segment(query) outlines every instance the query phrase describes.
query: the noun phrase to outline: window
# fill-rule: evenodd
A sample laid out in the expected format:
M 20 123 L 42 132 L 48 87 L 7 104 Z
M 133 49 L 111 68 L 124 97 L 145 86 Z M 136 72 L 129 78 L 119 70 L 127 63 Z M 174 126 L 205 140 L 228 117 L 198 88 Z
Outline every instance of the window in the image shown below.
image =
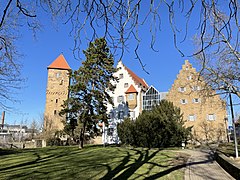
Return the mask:
M 190 74 L 188 77 L 187 75 L 187 80 L 192 80 L 192 76 Z
M 60 76 L 60 72 L 56 73 L 56 78 L 59 78 Z
M 161 99 L 160 94 L 154 87 L 150 87 L 147 91 L 143 96 L 143 109 L 146 110 L 151 110 L 153 107 L 154 106 L 158 104 L 159 104 L 159 103 Z
M 200 86 L 193 86 L 192 89 L 194 91 L 199 91 L 200 90 Z
M 119 111 L 118 114 L 118 119 L 123 119 L 124 117 L 124 112 L 123 111 Z
M 113 136 L 114 129 L 112 128 L 108 128 L 107 133 L 108 136 Z
M 128 94 L 128 100 L 134 100 L 134 94 L 130 93 L 132 94 Z
M 130 118 L 134 119 L 135 117 L 135 111 L 130 111 Z
M 110 112 L 108 117 L 111 119 L 115 118 L 114 117 L 114 113 L 112 112 Z
M 215 114 L 208 114 L 207 116 L 207 120 L 208 120 L 212 121 L 216 119 Z
M 119 74 L 119 79 L 123 79 L 123 74 L 121 74 L 123 73 Z
M 127 88 L 128 87 L 128 83 L 124 83 L 124 88 Z
M 189 116 L 189 121 L 195 121 L 196 120 L 196 116 L 192 114 L 190 115 Z
M 122 96 L 118 96 L 118 101 L 117 99 L 118 103 L 120 103 L 124 101 L 124 97 L 121 95 Z
M 58 103 L 58 99 L 56 99 L 56 103 Z
M 181 99 L 181 104 L 186 104 L 187 102 L 187 100 L 185 99 Z
M 193 103 L 200 103 L 200 99 L 198 98 L 194 98 L 193 101 Z
M 57 110 L 54 110 L 54 115 L 58 114 L 57 113 Z
M 184 87 L 179 87 L 179 91 L 181 92 L 185 92 L 186 90 L 186 88 Z
M 148 106 L 151 106 L 152 104 L 151 100 L 148 100 L 147 103 Z
M 63 85 L 63 80 L 61 80 L 59 84 L 62 85 Z

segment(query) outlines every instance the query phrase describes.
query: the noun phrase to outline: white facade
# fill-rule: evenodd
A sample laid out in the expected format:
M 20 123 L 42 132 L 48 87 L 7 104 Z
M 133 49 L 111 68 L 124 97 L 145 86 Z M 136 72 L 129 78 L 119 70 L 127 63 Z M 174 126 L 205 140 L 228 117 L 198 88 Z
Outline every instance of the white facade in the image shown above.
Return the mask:
M 109 95 L 113 98 L 114 107 L 110 104 L 108 104 L 108 112 L 115 107 L 116 107 L 123 102 L 127 102 L 127 97 L 126 93 L 130 86 L 133 85 L 136 91 L 136 107 L 132 108 L 133 109 L 129 108 L 130 118 L 134 119 L 139 116 L 139 115 L 142 110 L 142 94 L 147 90 L 148 86 L 144 80 L 140 78 L 122 63 L 122 61 L 119 61 L 117 65 L 118 70 L 119 69 L 114 75 L 114 76 L 119 78 L 118 82 L 114 85 L 116 85 L 116 87 L 113 93 L 109 91 Z

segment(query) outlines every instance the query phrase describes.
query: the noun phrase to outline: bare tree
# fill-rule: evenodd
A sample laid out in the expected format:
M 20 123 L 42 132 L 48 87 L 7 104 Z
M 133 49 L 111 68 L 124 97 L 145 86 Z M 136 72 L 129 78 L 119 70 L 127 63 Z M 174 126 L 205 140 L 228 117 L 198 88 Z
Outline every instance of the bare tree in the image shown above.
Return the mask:
M 33 118 L 31 125 L 31 137 L 29 138 L 33 139 L 37 134 L 39 128 L 38 125 L 37 121 L 34 119 Z
M 199 74 L 204 77 L 206 83 L 219 92 L 224 93 L 232 93 L 236 95 L 240 98 L 240 66 L 239 37 L 240 27 L 238 23 L 239 16 L 238 13 L 239 5 L 238 7 L 237 1 L 232 1 L 229 5 L 230 11 L 228 15 L 226 12 L 220 10 L 217 6 L 208 7 L 208 16 L 209 22 L 207 25 L 205 33 L 201 34 L 200 38 L 195 38 L 195 42 L 198 49 L 194 55 L 199 62 L 202 68 Z M 205 46 L 202 45 L 205 44 Z
M 202 53 L 197 56 L 197 58 L 196 58 L 201 65 L 202 69 L 201 68 L 200 74 L 204 79 L 205 82 L 208 87 L 210 87 L 218 93 L 223 94 L 228 94 L 229 92 L 235 94 L 239 99 L 240 97 L 240 61 L 234 57 L 230 50 L 226 48 L 222 51 L 218 53 L 211 52 L 208 54 L 205 53 L 204 58 Z
M 8 100 L 12 101 L 16 101 L 15 96 L 16 90 L 22 88 L 22 83 L 24 79 L 21 76 L 21 63 L 18 59 L 22 56 L 18 51 L 16 43 L 20 35 L 19 32 L 22 26 L 27 26 L 33 30 L 37 29 L 37 24 L 34 13 L 34 10 L 32 9 L 33 5 L 30 6 L 30 4 L 25 2 L 23 3 L 19 0 L 10 0 L 6 1 L 2 1 L 0 7 L 2 11 L 0 14 L 0 107 L 7 108 L 6 103 Z
M 84 38 L 90 41 L 103 36 L 111 47 L 112 52 L 120 53 L 120 60 L 130 44 L 135 44 L 135 54 L 144 70 L 144 64 L 137 53 L 142 40 L 140 32 L 141 28 L 148 27 L 151 40 L 150 47 L 154 50 L 155 44 L 160 43 L 161 39 L 156 38 L 161 29 L 162 18 L 165 17 L 163 13 L 167 13 L 168 21 L 172 31 L 173 42 L 176 48 L 182 56 L 186 55 L 181 47 L 182 43 L 187 41 L 192 35 L 188 29 L 196 29 L 196 33 L 200 40 L 198 52 L 191 54 L 192 56 L 201 54 L 202 58 L 202 72 L 208 67 L 206 55 L 207 51 L 217 54 L 222 51 L 222 47 L 226 47 L 231 53 L 234 58 L 238 60 L 238 64 L 235 67 L 239 68 L 239 33 L 240 27 L 238 22 L 239 16 L 239 6 L 237 0 L 228 0 L 224 1 L 212 0 L 154 0 L 149 1 L 141 0 L 81 0 L 77 1 L 67 0 L 36 0 L 31 2 L 24 0 L 7 0 L 2 6 L 3 11 L 0 24 L 1 54 L 6 62 L 10 62 L 15 69 L 16 60 L 14 62 L 14 51 L 9 51 L 9 46 L 14 50 L 17 31 L 21 25 L 28 25 L 34 30 L 38 27 L 36 8 L 39 12 L 43 11 L 52 13 L 52 18 L 71 26 L 70 34 L 74 39 L 73 51 L 76 58 L 81 51 L 81 43 Z M 235 85 L 230 87 L 234 89 Z M 229 65 L 226 69 L 228 72 Z M 15 21 L 11 21 L 14 17 Z M 238 87 L 235 91 L 239 91 Z M 1 63 L 1 68 L 4 67 Z
M 121 48 L 123 53 L 125 51 L 129 42 L 133 42 L 135 40 L 137 42 L 136 51 L 136 54 L 141 41 L 139 34 L 139 30 L 144 27 L 145 23 L 149 27 L 149 31 L 151 36 L 151 46 L 154 50 L 154 46 L 157 41 L 156 36 L 160 30 L 162 17 L 165 17 L 163 13 L 168 13 L 168 20 L 173 33 L 173 41 L 176 47 L 183 56 L 184 54 L 179 46 L 179 42 L 187 39 L 189 29 L 195 28 L 197 33 L 201 40 L 201 47 L 197 53 L 204 51 L 213 45 L 218 45 L 221 43 L 225 43 L 230 47 L 229 43 L 235 35 L 237 39 L 239 30 L 238 17 L 238 12 L 239 8 L 237 0 L 218 1 L 216 0 L 168 0 L 153 0 L 149 1 L 137 0 L 111 0 L 107 1 L 97 0 L 85 0 L 74 2 L 70 0 L 64 0 L 60 1 L 54 0 L 49 0 L 44 2 L 51 11 L 53 15 L 64 15 L 66 24 L 69 23 L 72 25 L 72 29 L 71 33 L 75 38 L 75 49 L 78 49 L 83 36 L 87 38 L 91 41 L 99 36 L 103 36 L 111 43 L 113 48 Z M 181 23 L 177 23 L 177 17 L 179 20 L 179 16 L 183 16 Z M 221 35 L 226 42 L 220 40 L 215 42 Z M 195 25 L 191 20 L 196 17 L 200 17 L 198 19 L 194 19 L 194 22 L 199 21 Z M 206 36 L 211 38 L 210 40 L 206 40 Z M 235 46 L 231 46 L 233 51 Z

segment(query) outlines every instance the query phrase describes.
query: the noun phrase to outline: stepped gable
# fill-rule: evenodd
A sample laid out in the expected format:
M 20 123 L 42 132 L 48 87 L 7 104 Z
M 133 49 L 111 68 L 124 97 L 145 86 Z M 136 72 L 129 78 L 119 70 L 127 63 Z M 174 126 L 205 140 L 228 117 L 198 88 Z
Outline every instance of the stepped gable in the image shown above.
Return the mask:
M 48 69 L 60 69 L 67 70 L 71 70 L 71 69 L 66 60 L 62 54 L 60 54 L 48 67 Z
M 169 90 L 170 91 L 172 90 L 175 85 L 176 87 L 176 83 L 180 80 L 178 79 L 181 79 L 181 76 L 186 74 L 185 72 L 187 69 L 189 73 L 190 71 L 190 74 L 195 76 L 196 78 L 196 76 L 202 80 L 203 80 L 202 77 L 198 77 L 199 73 L 195 70 L 197 69 L 191 66 L 193 65 L 187 60 L 185 60 L 184 64 L 183 64 L 181 69 L 179 71 L 177 75 L 175 80 L 174 81 L 174 82 Z
M 127 67 L 124 65 L 125 68 L 129 74 L 133 79 L 138 86 L 142 85 L 144 88 L 148 88 L 148 86 L 144 80 L 145 79 L 143 79 L 139 77 L 132 71 Z
M 137 93 L 137 91 L 133 85 L 131 83 L 131 85 L 125 93 L 127 94 L 128 93 Z

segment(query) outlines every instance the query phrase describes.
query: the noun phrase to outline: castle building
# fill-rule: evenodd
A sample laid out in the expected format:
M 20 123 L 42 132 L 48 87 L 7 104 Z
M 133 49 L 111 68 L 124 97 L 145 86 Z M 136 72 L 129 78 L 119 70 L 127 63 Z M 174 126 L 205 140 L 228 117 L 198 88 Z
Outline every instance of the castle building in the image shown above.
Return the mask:
M 132 71 L 121 62 L 123 61 L 119 61 L 117 65 L 118 70 L 114 75 L 114 76 L 119 78 L 118 82 L 114 85 L 116 85 L 114 92 L 109 92 L 109 94 L 112 98 L 113 99 L 114 107 L 111 104 L 108 104 L 108 110 L 109 112 L 115 107 L 118 107 L 118 105 L 124 103 L 122 102 L 126 102 L 128 106 L 129 110 L 129 114 L 131 119 L 136 119 L 136 117 L 138 117 L 142 110 L 142 100 L 144 92 L 148 89 L 148 86 L 144 79 L 143 79 L 139 77 Z
M 194 140 L 202 142 L 205 141 L 225 141 L 227 137 L 226 133 L 227 125 L 226 119 L 227 115 L 226 106 L 225 102 L 221 99 L 219 95 L 209 87 L 206 84 L 203 79 L 192 65 L 186 60 L 182 67 L 167 96 L 167 100 L 171 101 L 175 106 L 180 107 L 187 127 L 193 126 L 192 131 L 193 136 Z
M 48 73 L 47 85 L 46 92 L 46 102 L 44 116 L 44 127 L 45 131 L 51 131 L 62 130 L 64 127 L 63 121 L 65 121 L 67 117 L 61 116 L 59 114 L 60 110 L 62 109 L 61 105 L 63 104 L 64 100 L 67 100 L 69 93 L 68 89 L 70 84 L 69 72 L 71 69 L 67 62 L 62 54 L 61 54 L 47 67 Z

